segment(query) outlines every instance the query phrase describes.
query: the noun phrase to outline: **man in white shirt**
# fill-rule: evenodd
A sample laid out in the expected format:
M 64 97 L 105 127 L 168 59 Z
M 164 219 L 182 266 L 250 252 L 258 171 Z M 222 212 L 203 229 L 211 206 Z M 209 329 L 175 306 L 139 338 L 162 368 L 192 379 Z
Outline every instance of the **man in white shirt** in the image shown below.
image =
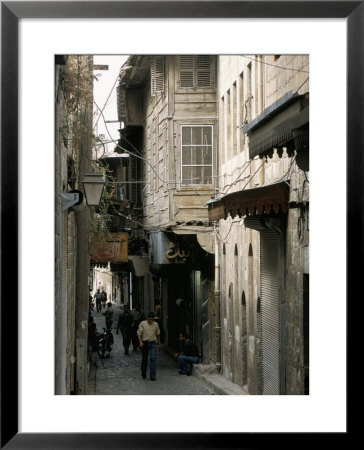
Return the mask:
M 148 354 L 150 355 L 149 360 L 150 380 L 155 382 L 156 378 L 156 354 L 157 346 L 159 350 L 161 345 L 160 338 L 160 329 L 158 323 L 154 322 L 155 315 L 153 312 L 149 312 L 146 320 L 142 321 L 138 328 L 137 334 L 139 342 L 139 346 L 142 351 L 142 361 L 141 366 L 142 376 L 145 380 L 147 370 L 148 358 Z

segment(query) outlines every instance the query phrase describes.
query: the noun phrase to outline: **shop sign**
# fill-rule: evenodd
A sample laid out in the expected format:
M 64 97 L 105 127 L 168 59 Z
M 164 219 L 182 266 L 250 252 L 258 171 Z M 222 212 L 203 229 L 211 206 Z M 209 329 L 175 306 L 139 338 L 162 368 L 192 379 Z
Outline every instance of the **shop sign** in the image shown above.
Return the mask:
M 100 235 L 96 234 L 92 235 L 91 240 L 90 248 L 90 252 L 91 262 L 128 262 L 128 234 L 124 232 L 120 232 L 116 233 L 109 233 Z

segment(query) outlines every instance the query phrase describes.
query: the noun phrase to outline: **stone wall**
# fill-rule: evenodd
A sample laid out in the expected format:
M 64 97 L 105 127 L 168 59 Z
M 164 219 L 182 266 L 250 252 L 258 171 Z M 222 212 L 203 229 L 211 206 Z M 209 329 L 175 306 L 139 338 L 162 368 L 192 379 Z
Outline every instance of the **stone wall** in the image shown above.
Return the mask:
M 241 125 L 245 119 L 254 119 L 267 107 L 291 90 L 303 93 L 308 92 L 308 56 L 302 55 L 259 56 L 255 55 L 227 55 L 218 57 L 219 139 L 219 197 L 235 192 L 273 183 L 286 178 L 290 180 L 290 202 L 304 202 L 304 206 L 289 210 L 287 217 L 285 260 L 285 352 L 286 394 L 303 394 L 304 382 L 303 272 L 308 273 L 308 209 L 309 191 L 308 175 L 298 168 L 293 158 L 288 156 L 285 150 L 281 156 L 275 151 L 272 158 L 249 160 L 247 138 L 241 136 Z M 220 255 L 222 352 L 222 373 L 225 377 L 242 386 L 247 385 L 249 394 L 262 394 L 262 360 L 260 294 L 260 232 L 245 228 L 244 221 L 237 217 L 233 219 L 229 216 L 226 220 L 220 220 L 218 226 L 218 250 Z
M 60 80 L 60 74 L 62 77 L 62 66 L 56 66 L 56 76 L 55 85 L 56 89 L 55 140 L 55 394 L 70 394 L 74 389 L 74 368 L 75 326 L 75 275 L 76 271 L 75 262 L 75 216 L 73 212 L 62 212 L 62 206 L 61 193 L 68 191 L 67 179 L 67 156 L 68 150 L 65 145 L 64 134 L 64 126 L 66 122 L 66 112 L 64 94 Z

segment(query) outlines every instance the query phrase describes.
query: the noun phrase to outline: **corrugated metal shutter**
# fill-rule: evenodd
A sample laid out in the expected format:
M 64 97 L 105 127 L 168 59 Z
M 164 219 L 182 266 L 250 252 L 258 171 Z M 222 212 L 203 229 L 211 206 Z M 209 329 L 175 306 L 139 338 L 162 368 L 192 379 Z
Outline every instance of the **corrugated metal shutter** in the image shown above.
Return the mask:
M 76 266 L 75 247 L 76 243 L 75 238 L 76 231 L 75 220 L 75 213 L 68 213 L 68 223 L 67 234 L 68 238 L 67 261 L 67 270 L 68 274 L 67 285 L 67 326 L 68 330 L 67 335 L 67 341 L 68 355 L 67 355 L 69 370 L 69 386 L 70 392 L 75 392 L 76 387 L 75 372 L 75 362 L 73 358 L 75 354 L 76 330 L 75 314 L 76 300 L 75 294 L 76 276 Z
M 62 282 L 61 307 L 62 311 L 61 316 L 62 330 L 59 332 L 65 337 L 62 337 L 62 343 L 67 345 L 67 338 L 68 328 L 67 317 L 64 317 L 64 305 L 67 305 L 68 287 L 68 215 L 67 213 L 63 215 L 63 231 L 62 241 L 63 245 L 62 254 Z M 66 392 L 69 393 L 70 391 L 70 367 L 67 363 L 69 360 L 68 350 L 66 347 L 65 362 L 65 368 L 66 372 L 65 374 Z
M 68 268 L 68 240 L 67 229 L 68 231 L 67 222 L 67 214 L 64 214 L 63 221 L 63 234 L 62 239 L 63 243 L 62 260 L 62 295 L 61 293 L 62 298 L 61 301 L 64 305 L 67 301 L 67 290 Z
M 260 233 L 261 239 L 260 251 L 261 279 L 261 316 L 262 338 L 262 357 L 263 379 L 263 395 L 280 395 L 280 319 L 279 300 L 278 277 L 278 266 L 279 234 L 273 231 L 264 231 Z

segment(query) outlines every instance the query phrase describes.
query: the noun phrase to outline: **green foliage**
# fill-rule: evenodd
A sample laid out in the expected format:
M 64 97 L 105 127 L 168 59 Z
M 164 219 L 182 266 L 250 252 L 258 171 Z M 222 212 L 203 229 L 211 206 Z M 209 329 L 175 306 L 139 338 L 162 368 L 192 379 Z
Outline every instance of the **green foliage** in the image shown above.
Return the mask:
M 114 189 L 109 190 L 106 186 L 103 193 L 100 204 L 97 208 L 91 210 L 91 218 L 90 231 L 95 234 L 101 235 L 108 232 L 108 226 L 111 222 L 113 214 L 113 205 L 112 200 Z M 92 173 L 102 173 L 105 178 L 107 186 L 115 186 L 110 182 L 114 181 L 112 174 L 107 165 L 103 164 L 100 160 L 93 160 L 91 163 L 91 169 Z
M 93 132 L 92 116 L 93 96 L 93 57 L 86 55 L 70 55 L 67 60 L 67 64 L 62 69 L 61 73 L 62 87 L 66 108 L 66 112 L 60 132 L 73 162 L 72 179 L 68 180 L 70 185 L 77 189 L 82 189 L 80 175 L 86 171 L 90 173 L 102 173 L 107 181 L 114 181 L 108 167 L 99 160 L 92 159 L 92 149 L 103 140 L 104 136 L 96 136 Z M 91 214 L 90 231 L 98 234 L 107 232 L 112 216 L 112 201 L 113 191 L 105 188 L 100 205 L 96 208 L 90 208 Z

